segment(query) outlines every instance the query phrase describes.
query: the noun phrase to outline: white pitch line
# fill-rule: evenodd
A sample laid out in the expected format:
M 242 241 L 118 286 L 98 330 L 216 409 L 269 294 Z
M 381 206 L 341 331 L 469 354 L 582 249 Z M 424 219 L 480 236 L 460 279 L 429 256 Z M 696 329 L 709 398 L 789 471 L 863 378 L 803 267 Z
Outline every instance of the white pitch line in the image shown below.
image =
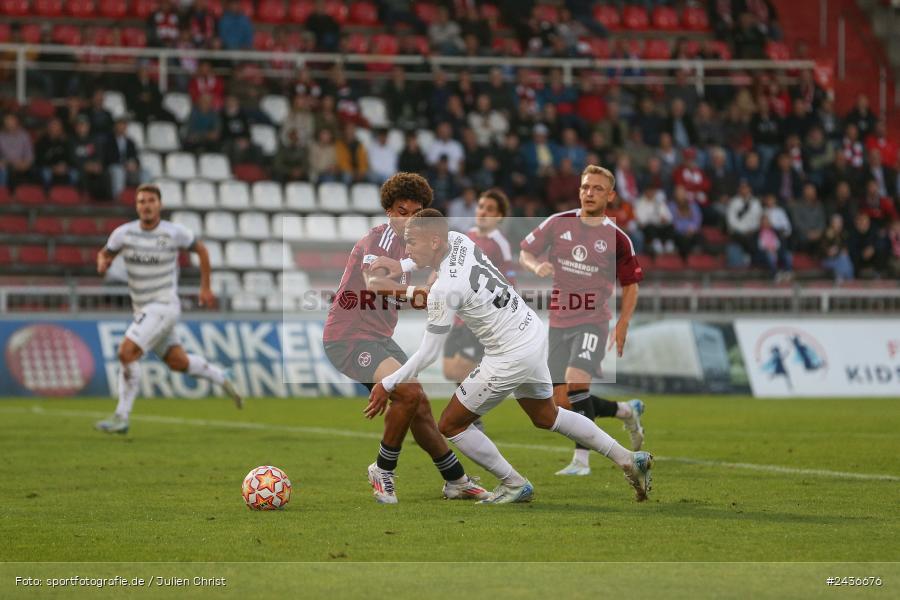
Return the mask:
M 380 433 L 340 429 L 270 424 L 253 422 L 186 418 L 155 415 L 134 415 L 131 420 L 154 423 L 200 427 L 216 427 L 245 430 L 268 431 L 365 439 L 381 439 Z M 672 457 L 656 456 L 654 460 L 711 467 L 746 470 L 779 474 L 873 481 L 900 481 L 900 476 L 800 468 L 750 463 L 740 463 L 684 457 Z M 0 413 L 31 414 L 46 416 L 59 416 L 89 418 L 102 418 L 108 416 L 107 412 L 69 410 L 47 410 L 40 406 L 28 407 L 8 407 L 0 406 Z M 569 447 L 509 442 L 496 442 L 499 447 L 558 453 L 568 453 L 572 450 Z

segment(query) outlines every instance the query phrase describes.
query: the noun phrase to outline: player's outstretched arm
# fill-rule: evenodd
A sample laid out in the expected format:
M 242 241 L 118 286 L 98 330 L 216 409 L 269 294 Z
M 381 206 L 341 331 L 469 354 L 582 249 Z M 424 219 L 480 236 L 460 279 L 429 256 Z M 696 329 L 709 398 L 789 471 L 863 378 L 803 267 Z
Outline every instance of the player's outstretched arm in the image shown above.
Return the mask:
M 637 283 L 633 283 L 622 287 L 622 304 L 620 313 L 614 331 L 611 332 L 607 350 L 611 350 L 615 343 L 618 357 L 622 356 L 627 336 L 627 332 L 630 321 L 636 308 L 638 296 L 639 287 Z
M 211 289 L 211 265 L 208 250 L 205 246 L 202 241 L 198 240 L 194 243 L 193 250 L 198 256 L 201 274 L 201 281 L 199 297 L 200 306 L 214 307 L 216 303 L 216 298 Z
M 97 253 L 97 270 L 98 274 L 103 275 L 105 274 L 115 257 L 117 253 L 109 250 L 108 248 L 104 247 Z
M 449 331 L 449 330 L 438 333 L 430 331 L 425 332 L 421 346 L 398 370 L 390 374 L 374 387 L 370 395 L 370 401 L 364 411 L 366 418 L 371 419 L 383 413 L 385 409 L 389 395 L 396 387 L 400 383 L 416 376 L 435 361 L 439 357 L 443 344 L 443 339 Z
M 549 262 L 541 262 L 531 253 L 525 250 L 520 250 L 519 262 L 527 269 L 533 272 L 540 277 L 546 277 L 554 274 L 554 266 Z
M 427 305 L 427 300 L 428 288 L 409 286 L 405 286 L 392 279 L 389 272 L 386 268 L 376 267 L 373 263 L 373 267 L 363 272 L 365 283 L 368 290 L 380 295 L 387 295 L 408 300 L 413 309 L 424 309 Z

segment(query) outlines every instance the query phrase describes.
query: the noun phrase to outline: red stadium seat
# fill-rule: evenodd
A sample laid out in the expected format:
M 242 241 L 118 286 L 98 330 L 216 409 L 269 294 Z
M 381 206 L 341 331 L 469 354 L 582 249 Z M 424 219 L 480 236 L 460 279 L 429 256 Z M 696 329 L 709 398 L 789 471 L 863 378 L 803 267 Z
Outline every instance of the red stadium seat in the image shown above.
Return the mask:
M 701 229 L 702 236 L 707 243 L 713 246 L 723 246 L 727 244 L 729 240 L 728 236 L 717 227 L 713 226 L 706 226 Z
M 34 23 L 27 23 L 22 25 L 21 30 L 21 34 L 22 38 L 26 43 L 35 44 L 41 43 L 41 25 Z
M 654 269 L 662 271 L 679 271 L 684 269 L 684 263 L 679 255 L 666 254 L 655 257 L 653 265 Z
M 640 39 L 628 39 L 624 42 L 626 47 L 631 55 L 639 57 L 643 56 L 644 52 L 644 40 Z
M 56 109 L 52 102 L 50 100 L 42 98 L 33 98 L 28 101 L 27 114 L 35 118 L 49 120 L 55 115 Z
M 156 0 L 133 0 L 132 5 L 132 14 L 139 19 L 147 19 L 151 13 L 155 11 L 157 6 Z
M 347 44 L 346 48 L 348 52 L 356 54 L 366 54 L 369 50 L 369 36 L 362 34 L 350 34 L 347 38 Z
M 258 181 L 266 180 L 268 178 L 268 174 L 260 167 L 254 164 L 246 163 L 233 165 L 233 172 L 235 177 L 239 180 L 251 183 Z
M 590 53 L 593 58 L 600 59 L 605 59 L 609 58 L 611 51 L 609 41 L 606 39 L 596 37 L 592 37 L 587 40 L 590 48 Z
M 120 19 L 124 18 L 128 11 L 128 5 L 127 0 L 100 0 L 99 7 L 99 13 L 102 17 L 114 19 Z
M 253 49 L 261 51 L 269 51 L 274 49 L 275 45 L 274 37 L 270 31 L 261 30 L 257 30 L 254 32 L 253 43 Z
M 111 218 L 102 222 L 101 228 L 102 234 L 108 235 L 112 233 L 115 229 L 129 221 L 125 219 L 115 218 Z
M 636 30 L 645 30 L 649 29 L 649 18 L 646 10 L 644 7 L 629 5 L 624 7 L 623 12 L 623 23 L 627 29 Z
M 34 12 L 37 16 L 46 17 L 59 17 L 63 15 L 63 4 L 62 0 L 34 0 Z
M 10 41 L 11 35 L 11 26 L 7 23 L 0 23 L 0 43 L 6 43 Z
M 666 31 L 671 31 L 679 29 L 680 26 L 677 12 L 673 8 L 666 6 L 657 6 L 652 13 L 652 24 L 655 29 Z
M 81 198 L 76 188 L 69 186 L 61 186 L 53 186 L 49 192 L 49 199 L 51 203 L 59 205 L 70 206 L 75 206 L 81 204 Z
M 11 197 L 8 190 L 5 186 L 0 186 L 0 204 L 9 204 L 11 201 Z
M 350 24 L 354 25 L 372 27 L 379 24 L 377 7 L 372 2 L 363 1 L 353 3 L 349 9 L 348 20 Z
M 429 2 L 416 2 L 413 8 L 413 11 L 416 16 L 427 25 L 429 25 L 435 21 L 439 13 L 438 6 Z M 482 16 L 484 9 L 482 6 Z
M 519 39 L 495 37 L 492 44 L 493 49 L 500 54 L 516 57 L 522 56 L 522 48 Z
M 31 184 L 24 184 L 17 187 L 14 194 L 17 202 L 21 204 L 32 206 L 38 206 L 42 205 L 47 201 L 42 186 Z
M 8 16 L 15 17 L 21 17 L 28 16 L 31 12 L 29 0 L 3 0 L 1 5 L 3 13 Z
M 693 31 L 705 31 L 709 30 L 709 26 L 708 17 L 706 11 L 703 7 L 693 6 L 689 6 L 684 9 L 682 17 L 683 26 L 687 29 Z
M 54 255 L 54 262 L 64 266 L 80 266 L 87 263 L 85 249 L 77 246 L 57 246 Z
M 713 256 L 706 254 L 698 254 L 694 255 L 689 255 L 687 259 L 687 268 L 699 271 L 712 271 L 724 268 L 725 262 L 724 257 L 720 256 Z
M 71 16 L 75 18 L 85 19 L 94 17 L 96 12 L 96 7 L 93 0 L 68 0 L 68 11 Z
M 287 15 L 287 11 L 283 0 L 262 0 L 257 11 L 257 20 L 262 22 L 271 23 L 281 23 L 285 22 Z
M 37 217 L 32 227 L 32 232 L 45 235 L 61 235 L 64 230 L 62 220 L 57 217 L 45 217 Z
M 418 49 L 418 53 L 424 56 L 430 55 L 431 51 L 429 39 L 423 35 L 415 35 L 417 36 L 412 36 L 416 47 Z
M 654 60 L 668 60 L 671 56 L 671 48 L 667 39 L 653 38 L 647 41 L 643 54 L 643 58 Z
M 147 45 L 146 33 L 144 29 L 136 27 L 127 27 L 122 30 L 121 36 L 122 42 L 126 47 L 141 48 L 146 47 Z
M 11 252 L 9 247 L 5 245 L 0 245 L 0 264 L 6 265 L 12 262 L 11 256 Z
M 133 207 L 135 205 L 136 189 L 137 188 L 129 187 L 122 190 L 117 201 L 121 204 Z
M 732 56 L 730 46 L 726 42 L 719 40 L 714 40 L 709 42 L 709 45 L 712 50 L 717 53 L 722 60 L 730 60 Z
M 785 43 L 781 42 L 769 41 L 766 45 L 765 51 L 767 56 L 772 60 L 779 61 L 789 60 L 791 57 L 790 49 Z
M 49 262 L 49 255 L 46 247 L 42 246 L 20 246 L 18 253 L 18 262 L 23 264 L 34 265 L 45 264 Z
M 594 7 L 593 14 L 595 20 L 602 24 L 607 30 L 616 30 L 620 29 L 622 25 L 620 12 L 615 7 L 607 5 L 599 5 Z
M 115 30 L 109 27 L 96 27 L 89 30 L 96 45 L 106 47 L 119 45 L 116 39 Z
M 809 271 L 821 269 L 819 262 L 815 259 L 806 254 L 800 253 L 795 253 L 793 256 L 793 268 L 797 271 Z
M 398 53 L 399 43 L 396 36 L 388 34 L 376 34 L 371 38 L 370 54 L 395 55 Z M 391 70 L 393 66 L 391 63 L 369 63 L 366 70 L 378 72 L 386 72 Z
M 240 0 L 240 10 L 252 21 L 255 17 L 255 11 L 254 0 Z
M 535 6 L 535 14 L 540 21 L 544 21 L 555 24 L 559 22 L 559 16 L 558 7 L 554 5 L 544 4 Z
M 208 9 L 217 19 L 220 18 L 224 10 L 223 5 L 223 0 L 209 0 L 207 4 Z
M 481 17 L 485 19 L 499 19 L 500 15 L 499 9 L 496 5 L 492 4 L 482 4 L 479 8 Z
M 694 39 L 686 39 L 683 43 L 685 47 L 686 54 L 690 57 L 695 57 L 700 50 L 701 46 L 699 41 Z
M 73 46 L 77 46 L 81 45 L 81 31 L 78 27 L 71 25 L 58 25 L 53 28 L 52 37 L 54 43 Z
M 9 234 L 23 233 L 28 231 L 28 218 L 24 216 L 12 215 L 7 215 L 0 219 L 0 233 Z
M 342 0 L 325 0 L 325 12 L 331 16 L 339 24 L 343 26 L 346 22 L 348 14 L 348 9 Z
M 288 15 L 291 22 L 296 23 L 305 23 L 309 16 L 314 11 L 315 7 L 314 2 L 306 1 L 290 1 L 288 9 Z
M 71 219 L 68 224 L 67 230 L 69 234 L 80 236 L 96 236 L 101 234 L 101 230 L 95 218 L 91 217 L 77 217 Z

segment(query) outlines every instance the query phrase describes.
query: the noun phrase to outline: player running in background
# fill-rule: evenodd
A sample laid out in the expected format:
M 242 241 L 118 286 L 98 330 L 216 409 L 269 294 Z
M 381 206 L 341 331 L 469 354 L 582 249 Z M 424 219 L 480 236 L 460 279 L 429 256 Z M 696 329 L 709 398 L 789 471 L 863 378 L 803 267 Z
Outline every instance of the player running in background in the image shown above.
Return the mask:
M 400 304 L 413 297 L 408 281 L 412 265 L 406 254 L 406 244 L 402 237 L 404 226 L 413 213 L 429 206 L 432 201 L 432 190 L 424 178 L 416 174 L 400 172 L 388 179 L 381 188 L 381 203 L 390 222 L 374 228 L 353 247 L 335 299 L 330 308 L 324 328 L 323 340 L 326 356 L 339 371 L 370 389 L 385 376 L 396 370 L 408 358 L 392 338 L 398 319 L 397 311 Z M 420 384 L 412 381 L 392 389 L 391 402 L 384 419 L 384 431 L 376 461 L 368 467 L 368 477 L 377 503 L 397 504 L 394 473 L 406 432 L 410 430 L 419 446 L 428 453 L 445 480 L 443 495 L 451 499 L 480 499 L 489 493 L 467 476 L 463 467 L 438 430 L 426 395 Z M 380 257 L 392 259 L 406 268 L 396 279 L 374 262 Z
M 160 188 L 145 183 L 136 189 L 137 220 L 121 225 L 112 232 L 105 247 L 97 254 L 97 269 L 99 274 L 105 274 L 116 255 L 121 253 L 124 259 L 134 314 L 134 320 L 126 331 L 118 353 L 121 365 L 118 378 L 118 402 L 114 415 L 97 423 L 95 428 L 110 433 L 128 433 L 129 417 L 139 390 L 141 371 L 139 361 L 147 351 L 152 350 L 173 370 L 204 379 L 221 386 L 240 408 L 244 405 L 241 397 L 223 369 L 210 363 L 202 356 L 186 353 L 174 333 L 181 311 L 177 288 L 179 250 L 184 249 L 198 254 L 201 274 L 200 305 L 213 306 L 216 300 L 210 288 L 210 262 L 208 252 L 204 245 L 191 231 L 180 225 L 161 219 L 162 202 Z
M 383 412 L 391 392 L 437 359 L 444 339 L 458 314 L 485 347 L 484 358 L 458 388 L 440 417 L 440 431 L 465 455 L 497 477 L 501 483 L 483 503 L 496 504 L 529 501 L 534 493 L 531 483 L 511 466 L 488 437 L 472 424 L 512 393 L 535 426 L 557 432 L 606 456 L 620 467 L 635 490 L 637 501 L 645 500 L 650 487 L 651 454 L 644 452 L 631 452 L 623 447 L 586 417 L 556 405 L 553 400 L 553 388 L 547 361 L 547 333 L 539 317 L 521 298 L 499 270 L 466 235 L 448 231 L 446 219 L 436 210 L 426 208 L 408 221 L 405 232 L 406 248 L 412 260 L 420 267 L 436 268 L 437 276 L 428 293 L 428 319 L 422 345 L 402 367 L 384 377 L 372 390 L 365 414 L 369 419 Z
M 643 401 L 613 402 L 590 394 L 592 377 L 601 375 L 601 366 L 606 350 L 616 345 L 618 356 L 622 355 L 629 323 L 637 303 L 638 283 L 643 277 L 631 240 L 605 213 L 607 205 L 615 196 L 615 176 L 605 168 L 589 164 L 582 173 L 579 196 L 582 208 L 555 214 L 544 221 L 521 242 L 520 263 L 540 277 L 553 276 L 553 300 L 550 306 L 549 341 L 549 365 L 554 387 L 554 398 L 559 406 L 568 407 L 592 420 L 596 417 L 616 417 L 624 421 L 624 427 L 630 434 L 632 450 L 640 450 L 644 438 L 641 418 L 644 408 Z M 589 475 L 589 450 L 577 444 L 572 462 L 557 475 Z M 608 300 L 614 293 L 616 277 L 622 286 L 622 307 L 613 333 L 608 332 L 611 315 Z M 536 258 L 546 252 L 547 260 L 542 262 Z

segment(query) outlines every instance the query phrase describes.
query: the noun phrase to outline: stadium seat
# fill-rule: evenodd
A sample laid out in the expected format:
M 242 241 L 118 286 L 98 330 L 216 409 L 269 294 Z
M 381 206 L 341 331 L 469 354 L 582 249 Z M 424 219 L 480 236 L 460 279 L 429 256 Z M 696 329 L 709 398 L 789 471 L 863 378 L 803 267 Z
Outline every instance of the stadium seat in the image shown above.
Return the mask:
M 367 35 L 356 33 L 351 33 L 346 38 L 346 52 L 353 54 L 365 54 L 369 53 L 370 37 Z
M 31 184 L 22 184 L 15 189 L 14 196 L 16 201 L 21 204 L 31 206 L 40 206 L 46 203 L 47 200 L 42 186 Z
M 265 124 L 253 124 L 251 127 L 251 138 L 252 142 L 258 145 L 266 156 L 274 156 L 278 150 L 278 139 L 276 130 L 273 126 Z
M 67 227 L 67 232 L 71 235 L 88 237 L 89 236 L 97 236 L 101 235 L 101 229 L 98 224 L 97 220 L 93 217 L 75 217 L 70 220 Z
M 720 40 L 711 40 L 709 43 L 710 47 L 717 53 L 722 60 L 730 60 L 732 56 L 730 47 L 727 42 Z
M 33 0 L 33 8 L 36 15 L 40 17 L 52 17 L 50 18 L 61 17 L 63 14 L 63 0 Z
M 104 92 L 103 107 L 110 112 L 113 118 L 117 119 L 126 115 L 127 111 L 127 107 L 124 95 L 120 92 L 112 90 L 108 90 Z
M 100 0 L 99 5 L 99 12 L 102 17 L 120 20 L 127 14 L 128 6 L 127 0 Z
M 86 44 L 91 46 L 91 44 L 102 47 L 120 46 L 114 34 L 114 30 L 106 27 L 91 27 L 86 30 Z M 109 57 L 107 60 L 111 60 Z
M 484 19 L 488 20 L 493 19 L 499 19 L 501 15 L 500 10 L 497 5 L 488 3 L 482 3 L 478 3 L 479 6 L 480 16 Z
M 305 239 L 305 230 L 303 217 L 289 213 L 279 213 L 272 216 L 271 224 L 272 236 L 273 240 L 279 238 L 289 242 L 301 241 Z
M 88 263 L 90 259 L 86 257 L 86 253 L 84 248 L 77 246 L 56 246 L 54 253 L 54 263 L 64 266 L 74 267 L 83 265 Z
M 233 169 L 234 177 L 244 182 L 252 183 L 263 180 L 268 179 L 268 174 L 263 168 L 255 164 L 249 163 L 242 163 L 234 166 Z
M 311 214 L 306 217 L 305 221 L 306 231 L 306 235 L 304 239 L 320 241 L 323 240 L 335 240 L 337 237 L 337 229 L 336 220 L 333 215 L 317 214 Z
M 621 29 L 622 23 L 620 13 L 615 7 L 604 4 L 594 6 L 593 13 L 594 19 L 603 25 L 607 29 L 613 31 Z
M 315 189 L 310 183 L 304 182 L 289 182 L 285 188 L 285 208 L 303 212 L 310 212 L 317 208 L 316 194 Z
M 62 220 L 58 217 L 46 216 L 38 216 L 32 226 L 31 230 L 35 233 L 54 236 L 63 234 L 64 229 Z M 13 231 L 10 233 L 23 233 L 27 230 L 24 228 L 18 231 Z
M 4 215 L 0 220 L 0 233 L 7 234 L 19 234 L 28 231 L 28 218 L 24 216 L 14 215 Z
M 218 295 L 229 295 L 241 291 L 240 278 L 237 273 L 230 271 L 214 270 L 210 276 L 210 282 L 212 291 Z
M 290 106 L 286 97 L 281 95 L 265 95 L 260 102 L 260 109 L 277 125 L 281 125 L 289 114 Z
M 685 265 L 680 256 L 669 254 L 665 254 L 663 255 L 659 255 L 655 257 L 653 264 L 654 269 L 665 271 L 678 271 L 683 270 Z
M 249 186 L 244 182 L 231 180 L 220 182 L 218 190 L 219 205 L 223 208 L 231 210 L 246 210 L 250 208 L 250 201 Z
M 222 246 L 221 242 L 214 240 L 205 240 L 204 245 L 208 251 L 211 267 L 214 269 L 219 269 L 223 267 L 225 263 L 224 259 Z M 195 266 L 199 266 L 199 256 L 195 253 L 190 253 L 190 262 Z
M 255 8 L 254 6 L 255 0 L 239 0 L 239 6 L 241 11 L 252 21 L 255 19 Z
M 229 300 L 230 300 L 231 309 L 238 312 L 258 312 L 262 310 L 263 306 L 261 298 L 246 292 L 239 292 L 230 296 Z
M 342 0 L 324 0 L 324 4 L 325 12 L 331 16 L 338 24 L 343 26 L 346 22 L 348 14 L 348 9 Z
M 712 246 L 723 246 L 727 244 L 729 240 L 728 236 L 719 228 L 714 226 L 704 226 L 701 230 L 702 236 L 706 243 Z
M 122 29 L 121 36 L 122 43 L 127 47 L 138 48 L 142 48 L 147 46 L 146 33 L 143 28 L 135 27 L 126 27 Z
M 405 135 L 401 130 L 394 128 L 389 130 L 387 138 L 387 145 L 399 153 L 402 152 L 405 145 Z
M 646 9 L 641 6 L 628 5 L 623 8 L 622 19 L 625 28 L 631 30 L 645 30 L 649 29 L 649 18 Z
M 136 202 L 136 188 L 130 187 L 126 187 L 120 192 L 118 200 L 119 204 L 126 205 L 124 206 L 134 207 Z
M 643 58 L 653 60 L 668 60 L 671 56 L 671 49 L 668 40 L 663 38 L 652 38 L 647 41 L 642 54 Z
M 195 156 L 191 153 L 185 152 L 172 152 L 165 157 L 165 173 L 167 177 L 179 180 L 188 180 L 197 177 L 197 168 Z
M 163 206 L 168 209 L 184 207 L 184 202 L 182 185 L 179 181 L 168 179 L 159 179 L 152 182 L 160 189 Z
M 304 24 L 315 8 L 315 2 L 308 0 L 293 0 L 289 3 L 288 14 L 289 20 L 294 23 Z
M 388 126 L 389 124 L 387 109 L 386 105 L 383 99 L 371 96 L 364 96 L 359 99 L 359 104 L 360 112 L 364 119 L 368 122 L 371 127 L 379 128 Z
M 253 49 L 259 51 L 273 51 L 276 45 L 274 36 L 270 31 L 262 30 L 255 30 L 253 36 Z
M 692 31 L 705 31 L 709 30 L 709 25 L 707 13 L 704 7 L 698 6 L 686 6 L 682 14 L 682 23 L 685 28 Z
M 284 295 L 291 297 L 298 298 L 310 289 L 310 282 L 307 273 L 303 271 L 294 270 L 278 272 L 276 276 L 277 285 Z
M 608 59 L 611 54 L 611 48 L 608 40 L 606 39 L 596 37 L 592 37 L 585 42 L 588 44 L 590 56 L 597 59 Z
M 78 27 L 71 25 L 58 25 L 53 28 L 51 37 L 54 43 L 59 44 L 73 46 L 78 46 L 82 45 L 82 38 L 81 31 Z
M 212 182 L 196 179 L 186 182 L 184 198 L 186 207 L 198 209 L 212 209 L 216 207 L 217 201 L 215 188 Z
M 793 269 L 799 272 L 817 270 L 821 268 L 819 261 L 807 254 L 798 252 L 793 254 Z
M 78 191 L 75 187 L 71 186 L 58 185 L 50 188 L 48 197 L 52 204 L 67 206 L 76 206 L 81 204 L 81 197 Z
M 167 92 L 163 98 L 162 103 L 164 108 L 171 112 L 179 123 L 185 123 L 191 113 L 192 104 L 190 96 L 187 94 L 179 92 Z
M 433 131 L 429 129 L 419 129 L 416 136 L 418 144 L 422 152 L 426 154 L 433 143 L 435 139 L 435 135 Z
M 765 51 L 768 58 L 774 61 L 781 61 L 790 60 L 791 56 L 790 49 L 788 45 L 782 42 L 768 41 L 765 48 Z
M 348 13 L 348 22 L 352 25 L 367 27 L 374 27 L 379 25 L 378 14 L 378 9 L 373 3 L 365 1 L 360 1 L 350 5 Z
M 43 246 L 28 245 L 19 247 L 17 261 L 22 264 L 31 265 L 38 265 L 47 264 L 49 261 L 49 256 L 47 248 Z
M 2 4 L 0 4 L 0 8 L 2 8 L 2 12 L 9 17 L 24 17 L 29 15 L 31 11 L 29 0 L 3 0 Z
M 114 230 L 123 225 L 129 222 L 129 220 L 121 218 L 110 218 L 101 221 L 100 228 L 101 226 L 101 232 L 105 235 L 111 234 Z
M 240 240 L 233 240 L 225 243 L 225 264 L 228 268 L 232 268 L 244 270 L 259 268 L 259 263 L 257 257 L 257 249 L 256 244 L 248 241 Z
M 349 209 L 349 198 L 346 185 L 339 182 L 328 182 L 320 184 L 318 189 L 319 205 L 320 209 L 330 212 L 338 213 L 343 212 Z
M 268 23 L 282 23 L 286 21 L 287 11 L 283 0 L 260 0 L 256 13 L 256 19 L 261 22 Z
M 263 271 L 248 271 L 244 273 L 242 278 L 244 291 L 259 296 L 268 296 L 276 291 L 275 279 L 272 273 L 268 271 Z
M 149 151 L 141 151 L 139 154 L 139 161 L 143 170 L 144 170 L 151 179 L 156 179 L 162 176 L 163 170 L 162 160 L 160 156 L 157 152 Z
M 206 214 L 204 218 L 204 236 L 214 239 L 229 240 L 237 237 L 237 229 L 235 217 L 231 212 L 219 211 L 211 211 Z
M 338 235 L 339 240 L 350 242 L 356 242 L 367 234 L 369 230 L 369 224 L 368 220 L 365 216 L 352 214 L 346 214 L 338 217 L 337 223 Z
M 132 14 L 137 18 L 145 21 L 156 8 L 157 0 L 132 0 Z
M 677 12 L 673 8 L 666 6 L 657 6 L 652 13 L 652 24 L 654 29 L 665 31 L 673 31 L 679 29 L 680 26 Z
M 147 135 L 147 149 L 165 153 L 180 150 L 180 142 L 176 125 L 170 122 L 160 121 L 153 121 L 148 124 L 146 133 Z
M 87 19 L 95 17 L 96 7 L 93 0 L 68 0 L 67 3 L 68 12 L 72 17 L 80 19 Z
M 272 211 L 282 210 L 284 206 L 282 194 L 282 188 L 279 183 L 272 181 L 260 181 L 252 184 L 252 204 L 253 208 L 261 210 Z
M 5 245 L 0 245 L 0 265 L 7 265 L 12 263 L 11 248 Z
M 289 270 L 295 268 L 293 256 L 288 245 L 282 241 L 277 241 L 271 240 L 261 242 L 259 246 L 259 263 L 262 268 L 274 270 Z
M 686 262 L 687 268 L 696 271 L 701 271 L 706 272 L 724 268 L 725 266 L 725 260 L 723 256 L 714 256 L 706 254 L 694 254 L 688 256 Z
M 271 235 L 268 216 L 264 213 L 247 211 L 239 214 L 237 223 L 239 237 L 250 240 L 259 241 L 269 239 Z
M 437 5 L 430 2 L 421 2 L 419 1 L 414 3 L 413 11 L 416 16 L 427 25 L 432 24 L 437 18 L 439 14 L 439 9 Z
M 286 296 L 279 291 L 274 293 L 270 294 L 263 298 L 266 312 L 272 312 L 276 313 L 281 312 L 293 312 L 297 310 L 298 306 L 298 299 L 290 296 Z
M 28 100 L 27 113 L 30 117 L 42 120 L 50 120 L 55 114 L 56 108 L 51 101 L 43 98 L 32 98 Z
M 376 55 L 384 55 L 393 56 L 397 54 L 399 50 L 399 42 L 396 36 L 391 34 L 382 33 L 372 36 L 369 48 L 369 53 Z M 393 64 L 389 63 L 369 63 L 366 67 L 368 71 L 388 72 L 393 68 Z
M 172 213 L 171 219 L 173 223 L 179 224 L 191 231 L 197 236 L 204 236 L 204 231 L 203 224 L 200 216 L 198 213 L 187 211 L 176 211 Z
M 11 196 L 8 189 L 4 186 L 0 186 L 0 204 L 7 204 L 11 202 Z
M 205 153 L 200 155 L 199 160 L 199 176 L 205 178 L 215 181 L 224 181 L 232 178 L 230 163 L 226 155 L 218 153 Z
M 378 186 L 370 183 L 356 183 L 351 188 L 351 200 L 350 204 L 353 211 L 369 215 L 381 213 L 383 209 L 380 202 L 380 195 Z
M 559 12 L 557 6 L 548 4 L 538 4 L 535 8 L 535 15 L 538 20 L 547 22 L 553 24 L 559 23 Z

